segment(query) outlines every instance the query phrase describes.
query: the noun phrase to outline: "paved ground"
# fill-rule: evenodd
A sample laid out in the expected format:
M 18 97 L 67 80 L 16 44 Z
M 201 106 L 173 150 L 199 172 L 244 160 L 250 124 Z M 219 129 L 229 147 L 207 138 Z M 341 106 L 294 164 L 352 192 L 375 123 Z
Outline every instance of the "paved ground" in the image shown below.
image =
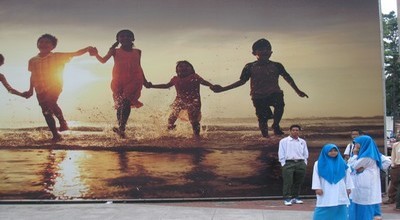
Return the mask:
M 222 201 L 176 202 L 154 203 L 125 203 L 121 202 L 87 203 L 25 204 L 20 203 L 10 204 L 1 203 L 0 208 L 0 220 L 26 219 L 33 220 L 45 220 L 49 219 L 66 220 L 93 219 L 110 220 L 115 219 L 160 220 L 182 219 L 187 220 L 245 220 L 264 220 L 268 219 L 291 220 L 308 220 L 312 218 L 315 201 L 314 199 L 306 199 L 304 204 L 287 207 L 283 205 L 281 200 Z M 400 220 L 400 212 L 394 211 L 394 205 L 382 205 L 383 217 L 384 220 Z

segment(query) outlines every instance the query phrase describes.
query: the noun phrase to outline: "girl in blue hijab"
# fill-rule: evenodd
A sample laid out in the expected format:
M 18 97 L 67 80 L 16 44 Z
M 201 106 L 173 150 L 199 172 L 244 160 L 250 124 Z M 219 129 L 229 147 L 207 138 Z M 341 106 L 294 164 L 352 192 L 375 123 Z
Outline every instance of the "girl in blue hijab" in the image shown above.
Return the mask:
M 349 211 L 349 220 L 368 219 L 381 219 L 381 207 L 380 205 L 382 201 L 381 192 L 381 187 L 380 170 L 382 166 L 381 154 L 376 143 L 370 136 L 363 135 L 354 139 L 355 145 L 353 152 L 353 157 L 349 158 L 348 164 L 354 172 L 353 171 L 352 177 L 355 187 L 351 194 L 351 199 L 352 199 Z
M 316 190 L 317 199 L 313 219 L 316 220 L 347 220 L 348 216 L 348 206 L 350 203 L 348 196 L 353 186 L 352 179 L 350 176 L 350 170 L 341 155 L 337 146 L 333 144 L 326 144 L 323 148 L 317 161 L 315 162 L 312 183 L 312 189 Z
M 336 184 L 338 182 L 345 176 L 345 172 L 348 167 L 346 163 L 342 157 L 338 152 L 339 152 L 339 150 L 337 146 L 333 144 L 326 144 L 323 148 L 318 159 L 318 167 L 319 175 L 332 184 Z
M 358 154 L 358 159 L 363 158 L 371 158 L 376 161 L 377 166 L 380 168 L 382 168 L 381 154 L 379 151 L 378 147 L 375 142 L 372 138 L 366 135 L 364 135 L 357 137 L 354 141 L 355 143 L 360 145 L 359 151 Z

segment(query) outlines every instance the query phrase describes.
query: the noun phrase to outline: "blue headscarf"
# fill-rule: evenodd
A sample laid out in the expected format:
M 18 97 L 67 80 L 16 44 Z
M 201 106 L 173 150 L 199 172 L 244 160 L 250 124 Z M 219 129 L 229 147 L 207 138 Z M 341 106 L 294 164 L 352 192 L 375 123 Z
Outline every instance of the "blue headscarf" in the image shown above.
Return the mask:
M 327 181 L 332 184 L 335 184 L 345 177 L 348 166 L 347 167 L 346 163 L 342 157 L 337 146 L 333 144 L 326 144 L 321 151 L 321 152 L 318 159 L 318 174 Z M 338 154 L 337 156 L 333 158 L 328 155 L 329 151 L 333 149 L 334 148 L 337 150 Z
M 376 161 L 377 166 L 382 169 L 381 153 L 380 153 L 376 144 L 374 140 L 370 137 L 366 135 L 362 135 L 354 139 L 354 142 L 360 144 L 360 149 L 358 155 L 358 159 L 360 158 L 364 158 L 366 157 L 371 158 Z

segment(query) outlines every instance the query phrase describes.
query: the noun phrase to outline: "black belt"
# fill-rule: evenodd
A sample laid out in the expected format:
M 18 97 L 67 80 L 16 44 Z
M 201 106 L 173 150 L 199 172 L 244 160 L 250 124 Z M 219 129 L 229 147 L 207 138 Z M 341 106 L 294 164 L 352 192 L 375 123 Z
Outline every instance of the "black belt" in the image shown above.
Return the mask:
M 302 162 L 305 160 L 303 159 L 295 159 L 291 160 L 286 160 L 286 162 Z

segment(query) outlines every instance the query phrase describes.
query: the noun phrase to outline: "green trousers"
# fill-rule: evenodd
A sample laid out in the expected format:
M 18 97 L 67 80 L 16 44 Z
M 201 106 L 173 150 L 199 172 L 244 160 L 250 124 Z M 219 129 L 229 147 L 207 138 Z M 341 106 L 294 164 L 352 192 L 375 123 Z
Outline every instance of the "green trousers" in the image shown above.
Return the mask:
M 283 195 L 284 199 L 298 198 L 300 190 L 301 185 L 304 181 L 305 176 L 306 172 L 306 165 L 304 161 L 293 162 L 288 160 L 282 168 L 283 188 Z

